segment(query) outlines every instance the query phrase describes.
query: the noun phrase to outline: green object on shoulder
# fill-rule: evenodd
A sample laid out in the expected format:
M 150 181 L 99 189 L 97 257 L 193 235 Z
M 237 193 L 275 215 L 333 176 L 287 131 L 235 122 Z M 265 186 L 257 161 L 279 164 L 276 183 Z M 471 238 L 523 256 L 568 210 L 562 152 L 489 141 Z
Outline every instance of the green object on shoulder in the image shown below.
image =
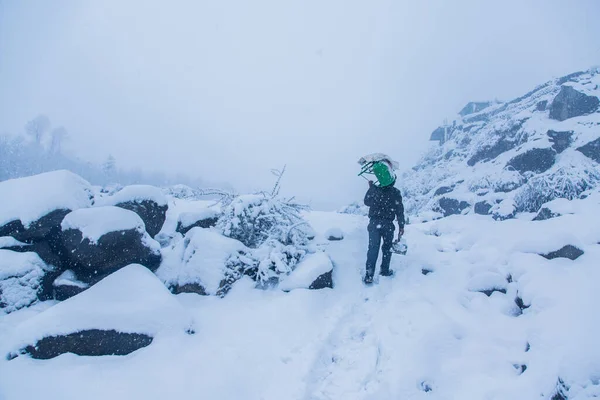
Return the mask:
M 395 177 L 393 173 L 389 167 L 385 163 L 381 162 L 375 162 L 372 167 L 373 172 L 377 179 L 381 187 L 385 187 L 390 185 L 394 183 Z

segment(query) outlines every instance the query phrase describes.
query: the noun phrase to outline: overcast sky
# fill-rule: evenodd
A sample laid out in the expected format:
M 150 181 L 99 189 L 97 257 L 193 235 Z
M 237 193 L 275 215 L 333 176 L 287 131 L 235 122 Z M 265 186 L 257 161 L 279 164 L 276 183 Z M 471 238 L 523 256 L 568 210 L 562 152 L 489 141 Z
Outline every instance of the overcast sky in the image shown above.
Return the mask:
M 41 112 L 49 116 L 54 125 L 64 125 L 71 134 L 70 147 L 82 157 L 99 163 L 111 152 L 120 166 L 187 174 L 231 183 L 242 190 L 266 187 L 274 180 L 269 169 L 288 164 L 284 189 L 316 207 L 333 207 L 362 198 L 366 183 L 357 177 L 359 156 L 375 151 L 390 153 L 405 169 L 413 165 L 428 145 L 429 133 L 471 100 L 511 99 L 552 78 L 600 64 L 600 0 L 423 1 L 385 0 L 179 0 L 175 1 L 119 0 L 0 0 L 0 132 L 20 133 L 25 122 Z

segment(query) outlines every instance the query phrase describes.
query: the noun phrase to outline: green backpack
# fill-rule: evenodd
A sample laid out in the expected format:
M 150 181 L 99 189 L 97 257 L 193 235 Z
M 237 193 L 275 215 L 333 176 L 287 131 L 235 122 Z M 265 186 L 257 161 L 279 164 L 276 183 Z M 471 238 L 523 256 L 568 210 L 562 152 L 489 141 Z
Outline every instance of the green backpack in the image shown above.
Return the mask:
M 390 185 L 394 183 L 396 178 L 394 174 L 385 162 L 371 162 L 364 166 L 359 175 L 368 174 L 374 174 L 377 179 L 378 183 L 380 187 L 385 187 Z

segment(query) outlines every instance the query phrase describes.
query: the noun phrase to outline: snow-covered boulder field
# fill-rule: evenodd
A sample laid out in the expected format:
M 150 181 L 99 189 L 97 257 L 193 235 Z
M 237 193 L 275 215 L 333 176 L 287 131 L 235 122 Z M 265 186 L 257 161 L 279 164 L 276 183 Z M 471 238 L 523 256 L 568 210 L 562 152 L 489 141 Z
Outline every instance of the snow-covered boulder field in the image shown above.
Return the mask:
M 189 397 L 191 391 L 218 399 L 410 399 L 559 399 L 580 400 L 600 396 L 597 338 L 600 334 L 600 315 L 596 311 L 600 296 L 596 286 L 600 278 L 600 225 L 595 223 L 600 205 L 600 193 L 593 191 L 586 198 L 544 205 L 560 214 L 548 219 L 531 221 L 532 215 L 518 215 L 513 219 L 498 222 L 488 215 L 459 215 L 406 226 L 407 255 L 392 257 L 393 278 L 378 277 L 376 284 L 367 288 L 361 283 L 367 247 L 367 219 L 360 215 L 307 211 L 302 214 L 314 229 L 314 251 L 303 258 L 290 274 L 282 276 L 277 290 L 256 290 L 256 281 L 250 274 L 237 277 L 224 298 L 186 293 L 172 294 L 165 283 L 197 283 L 211 293 L 219 290 L 229 257 L 245 251 L 250 259 L 253 249 L 222 235 L 218 229 L 194 228 L 162 249 L 164 260 L 156 275 L 140 265 L 126 266 L 65 302 L 45 301 L 0 316 L 0 398 L 81 398 L 82 387 L 95 387 L 85 395 L 91 399 Z M 318 278 L 329 275 L 334 286 L 325 290 L 307 290 Z M 328 241 L 326 233 L 332 226 L 344 230 L 344 241 Z M 192 202 L 177 207 L 192 212 Z M 60 280 L 73 280 L 67 272 Z

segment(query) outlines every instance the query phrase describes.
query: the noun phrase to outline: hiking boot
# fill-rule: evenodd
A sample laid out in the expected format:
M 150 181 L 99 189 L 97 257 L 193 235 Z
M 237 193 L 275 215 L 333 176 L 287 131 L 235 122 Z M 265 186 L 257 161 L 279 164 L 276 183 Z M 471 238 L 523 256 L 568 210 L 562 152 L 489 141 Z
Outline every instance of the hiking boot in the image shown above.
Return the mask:
M 366 285 L 370 285 L 373 284 L 373 276 L 368 274 L 366 275 L 365 275 L 363 279 L 363 283 Z
M 395 274 L 393 270 L 388 270 L 386 271 L 380 271 L 380 275 L 386 277 L 391 277 Z

